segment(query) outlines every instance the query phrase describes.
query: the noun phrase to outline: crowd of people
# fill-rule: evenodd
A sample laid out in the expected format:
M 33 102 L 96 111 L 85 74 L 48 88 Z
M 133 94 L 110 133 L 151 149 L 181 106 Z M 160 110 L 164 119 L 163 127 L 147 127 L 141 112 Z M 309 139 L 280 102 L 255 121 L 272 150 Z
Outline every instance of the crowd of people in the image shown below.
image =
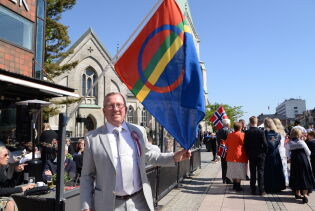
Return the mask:
M 245 121 L 234 122 L 232 129 L 230 119 L 222 120 L 223 127 L 215 133 L 204 133 L 203 138 L 208 150 L 213 152 L 213 162 L 221 162 L 223 184 L 232 184 L 235 191 L 242 191 L 241 180 L 250 180 L 251 194 L 257 194 L 256 185 L 258 180 L 258 194 L 263 195 L 267 193 L 276 193 L 290 187 L 296 199 L 308 204 L 308 197 L 315 186 L 314 174 L 315 162 L 315 130 L 311 127 L 307 130 L 296 121 L 294 127 L 285 129 L 279 119 L 265 118 L 263 128 L 257 127 L 258 121 L 257 117 L 251 116 L 247 127 Z M 16 193 L 20 193 L 35 187 L 34 183 L 25 184 L 25 178 L 23 174 L 27 165 L 27 161 L 32 159 L 32 143 L 28 142 L 23 145 L 22 156 L 18 159 L 4 146 L 0 146 L 0 210 L 10 211 L 16 209 L 13 200 L 10 196 Z M 66 139 L 64 168 L 65 172 L 72 180 L 77 182 L 82 170 L 82 190 L 94 188 L 91 182 L 96 179 L 96 164 L 90 162 L 94 159 L 91 152 L 91 146 L 85 147 L 84 139 L 80 139 L 73 145 L 70 139 Z M 57 154 L 58 146 L 57 135 L 45 122 L 39 144 L 35 149 L 35 157 L 42 160 L 42 172 L 40 180 L 46 182 L 57 173 Z M 110 122 L 104 127 L 112 129 L 111 141 L 119 141 L 124 138 L 118 134 L 128 129 L 124 121 L 123 104 L 123 99 L 120 94 L 112 93 L 104 100 L 105 116 Z M 182 150 L 169 154 L 161 152 L 150 144 L 150 151 L 153 160 L 160 159 L 163 165 L 181 161 L 191 156 L 189 151 Z M 133 190 L 126 193 L 125 187 L 112 187 L 116 189 L 122 190 L 122 196 L 116 195 L 116 201 L 137 195 L 139 190 Z M 82 206 L 89 211 L 91 192 L 84 192 L 81 200 Z M 139 141 L 138 133 L 141 134 L 135 126 L 127 138 L 132 140 Z M 140 157 L 142 152 L 141 145 L 134 145 L 139 147 L 134 150 Z M 125 129 L 116 134 L 115 128 L 123 125 Z M 148 181 L 142 174 L 136 176 L 138 182 L 140 177 L 147 182 Z M 151 208 L 151 200 L 142 204 Z M 99 147 L 93 145 L 93 149 L 97 154 Z M 86 148 L 85 161 L 85 166 L 83 166 L 83 156 Z M 140 193 L 147 194 L 151 191 L 144 192 L 140 187 Z M 112 114 L 122 113 L 119 118 Z M 133 164 L 137 164 L 137 160 L 133 159 Z M 115 159 L 120 160 L 117 153 Z M 108 146 L 115 150 L 121 149 Z M 122 167 L 121 174 L 125 169 Z M 96 162 L 103 161 L 97 159 Z M 123 184 L 120 180 L 119 185 Z
M 15 205 L 11 196 L 12 194 L 24 192 L 35 187 L 35 183 L 31 183 L 25 184 L 27 179 L 26 175 L 30 175 L 34 174 L 29 167 L 27 162 L 33 159 L 32 150 L 32 142 L 26 142 L 24 143 L 20 143 L 16 147 L 18 150 L 10 152 L 4 144 L 0 145 L 0 210 L 11 211 L 15 210 Z M 43 131 L 39 139 L 39 144 L 35 146 L 34 157 L 36 159 L 41 160 L 41 169 L 42 173 L 36 178 L 36 182 L 42 181 L 46 182 L 52 178 L 53 176 L 57 174 L 57 157 L 58 143 L 57 139 L 58 137 L 57 133 L 52 130 L 51 129 L 48 123 L 43 123 Z M 84 145 L 84 139 L 79 139 L 76 143 L 72 144 L 70 139 L 65 139 L 65 172 L 68 176 L 69 180 L 78 183 L 83 163 Z
M 315 186 L 314 174 L 315 162 L 315 132 L 312 126 L 307 130 L 296 120 L 294 126 L 285 129 L 279 119 L 264 118 L 263 128 L 257 128 L 258 121 L 257 117 L 253 116 L 249 120 L 249 127 L 247 127 L 243 119 L 238 122 L 233 122 L 233 130 L 229 119 L 223 119 L 223 127 L 215 133 L 204 133 L 203 138 L 204 142 L 207 146 L 208 151 L 212 150 L 214 162 L 221 161 L 223 183 L 233 184 L 233 189 L 237 191 L 242 191 L 241 180 L 249 179 L 251 191 L 253 195 L 257 194 L 256 183 L 258 180 L 258 194 L 263 195 L 267 193 L 276 193 L 290 187 L 296 199 L 300 200 L 304 203 L 308 203 L 308 197 Z M 248 162 L 249 164 L 249 172 L 248 169 Z

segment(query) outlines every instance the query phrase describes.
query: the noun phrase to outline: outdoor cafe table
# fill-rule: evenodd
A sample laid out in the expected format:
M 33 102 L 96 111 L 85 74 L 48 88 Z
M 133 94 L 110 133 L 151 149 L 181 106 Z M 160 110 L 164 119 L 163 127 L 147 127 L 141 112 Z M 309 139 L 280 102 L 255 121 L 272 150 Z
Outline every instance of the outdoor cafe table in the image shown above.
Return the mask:
M 56 204 L 55 195 L 55 191 L 52 191 L 46 194 L 40 195 L 25 196 L 24 193 L 13 194 L 12 197 L 14 200 L 17 206 L 19 211 L 55 211 Z
M 41 195 L 36 195 L 26 196 L 22 193 L 13 194 L 12 197 L 14 200 L 17 206 L 19 211 L 56 211 L 56 207 L 57 203 L 56 198 L 56 193 L 53 189 L 49 193 Z M 71 211 L 75 211 L 80 210 L 79 195 L 80 190 L 79 188 L 75 188 L 75 189 L 67 191 L 64 196 L 65 200 L 65 205 L 63 209 L 60 210 Z

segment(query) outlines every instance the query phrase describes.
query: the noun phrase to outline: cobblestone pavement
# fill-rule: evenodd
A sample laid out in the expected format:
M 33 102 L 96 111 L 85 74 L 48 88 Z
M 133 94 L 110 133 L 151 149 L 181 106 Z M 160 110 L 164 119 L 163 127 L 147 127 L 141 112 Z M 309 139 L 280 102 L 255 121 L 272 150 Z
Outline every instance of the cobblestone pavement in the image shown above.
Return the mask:
M 249 211 L 308 211 L 315 210 L 315 194 L 310 195 L 308 204 L 303 204 L 299 201 L 295 200 L 289 188 L 278 194 L 268 194 L 264 196 L 254 195 L 250 195 L 249 181 L 242 181 L 243 191 L 239 192 L 233 191 L 231 185 L 222 184 L 221 175 L 221 168 L 220 163 L 211 162 L 212 156 L 209 152 L 202 152 L 201 157 L 202 163 L 201 168 L 196 171 L 192 177 L 184 180 L 179 188 L 174 189 L 158 202 L 157 211 L 226 211 L 231 210 L 236 211 L 240 210 Z

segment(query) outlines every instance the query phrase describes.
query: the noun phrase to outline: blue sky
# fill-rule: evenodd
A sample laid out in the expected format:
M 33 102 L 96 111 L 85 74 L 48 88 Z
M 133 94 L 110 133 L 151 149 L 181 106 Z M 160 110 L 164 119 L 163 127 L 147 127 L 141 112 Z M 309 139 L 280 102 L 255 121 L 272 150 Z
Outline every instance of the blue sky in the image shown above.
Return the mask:
M 281 103 L 284 99 L 293 98 L 305 99 L 307 109 L 315 108 L 314 86 L 315 70 L 315 0 L 194 0 L 189 2 L 194 25 L 201 41 L 200 46 L 200 56 L 207 69 L 207 74 L 209 101 L 227 104 L 234 106 L 243 106 L 244 118 L 263 113 L 274 113 L 277 105 Z M 122 45 L 156 2 L 156 0 L 117 0 L 113 1 L 95 0 L 78 0 L 73 9 L 64 13 L 62 23 L 69 26 L 69 34 L 73 44 L 90 26 L 113 57 L 116 52 L 117 43 Z

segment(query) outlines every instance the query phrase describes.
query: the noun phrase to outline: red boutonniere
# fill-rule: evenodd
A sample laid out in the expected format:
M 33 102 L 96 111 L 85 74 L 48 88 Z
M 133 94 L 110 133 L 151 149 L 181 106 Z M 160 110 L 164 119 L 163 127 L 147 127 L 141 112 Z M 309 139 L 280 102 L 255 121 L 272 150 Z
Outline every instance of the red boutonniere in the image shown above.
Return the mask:
M 140 143 L 140 139 L 138 133 L 136 131 L 132 131 L 131 134 L 133 140 L 135 141 L 137 148 L 138 155 L 139 157 L 142 156 L 141 146 Z

